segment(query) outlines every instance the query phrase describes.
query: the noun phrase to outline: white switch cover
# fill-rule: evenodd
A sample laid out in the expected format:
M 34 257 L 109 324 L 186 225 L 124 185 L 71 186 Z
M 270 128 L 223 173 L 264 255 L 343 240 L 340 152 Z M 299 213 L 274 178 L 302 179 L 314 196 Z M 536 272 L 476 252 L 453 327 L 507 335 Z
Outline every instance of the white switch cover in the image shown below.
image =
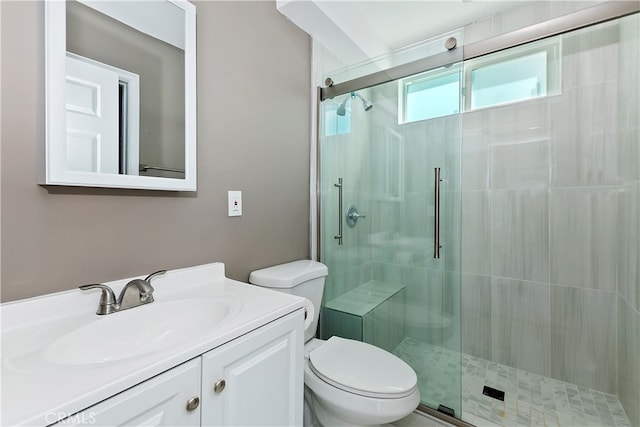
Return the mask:
M 228 216 L 242 216 L 242 191 L 228 191 Z

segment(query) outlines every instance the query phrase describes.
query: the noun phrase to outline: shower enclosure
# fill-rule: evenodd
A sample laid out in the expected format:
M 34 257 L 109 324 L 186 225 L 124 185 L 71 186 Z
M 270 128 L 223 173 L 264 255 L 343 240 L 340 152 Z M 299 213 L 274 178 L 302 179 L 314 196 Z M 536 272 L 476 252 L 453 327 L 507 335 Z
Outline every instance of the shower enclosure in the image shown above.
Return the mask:
M 465 47 L 462 30 L 433 39 L 395 56 L 331 74 L 321 94 L 319 125 L 319 255 L 329 269 L 321 319 L 321 338 L 337 335 L 371 343 L 398 355 L 415 369 L 424 407 L 479 425 L 640 425 L 640 254 L 640 81 L 640 17 L 628 3 L 624 11 L 573 31 L 558 31 L 528 41 L 479 52 L 478 43 Z M 387 61 L 384 72 L 362 72 Z

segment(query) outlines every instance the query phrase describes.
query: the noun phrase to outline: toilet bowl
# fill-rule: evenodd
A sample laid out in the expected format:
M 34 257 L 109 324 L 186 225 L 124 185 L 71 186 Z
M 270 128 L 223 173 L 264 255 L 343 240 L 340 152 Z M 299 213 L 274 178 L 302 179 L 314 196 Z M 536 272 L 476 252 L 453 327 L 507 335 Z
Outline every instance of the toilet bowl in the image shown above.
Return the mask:
M 305 357 L 304 370 L 305 392 L 305 408 L 311 408 L 312 414 L 305 414 L 305 424 L 309 420 L 322 426 L 375 426 L 397 421 L 412 412 L 420 403 L 420 395 L 417 385 L 417 376 L 411 367 L 394 355 L 370 344 L 334 336 L 325 341 L 315 338 L 318 321 L 316 316 L 305 329 Z M 324 286 L 324 279 L 327 274 L 327 267 L 320 263 L 308 260 L 300 260 L 255 271 L 250 274 L 249 283 L 308 298 L 315 312 L 319 312 Z
M 314 340 L 305 346 L 304 380 L 307 400 L 313 409 L 315 417 L 322 426 L 374 426 L 393 422 L 411 413 L 419 404 L 420 396 L 416 383 L 416 374 L 406 363 L 389 353 L 374 346 L 357 341 L 332 336 L 328 341 Z

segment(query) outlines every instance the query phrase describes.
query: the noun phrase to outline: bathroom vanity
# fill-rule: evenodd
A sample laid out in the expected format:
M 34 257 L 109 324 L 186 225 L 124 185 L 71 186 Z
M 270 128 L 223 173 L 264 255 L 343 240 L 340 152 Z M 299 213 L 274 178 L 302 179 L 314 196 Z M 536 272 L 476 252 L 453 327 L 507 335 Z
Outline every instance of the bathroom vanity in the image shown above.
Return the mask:
M 172 271 L 153 280 L 155 302 L 108 315 L 95 314 L 100 292 L 67 291 L 2 305 L 2 425 L 166 425 L 179 426 L 216 425 L 302 425 L 303 400 L 303 349 L 304 299 L 275 292 L 225 278 L 223 264 L 216 263 Z M 131 279 L 107 283 L 116 293 Z

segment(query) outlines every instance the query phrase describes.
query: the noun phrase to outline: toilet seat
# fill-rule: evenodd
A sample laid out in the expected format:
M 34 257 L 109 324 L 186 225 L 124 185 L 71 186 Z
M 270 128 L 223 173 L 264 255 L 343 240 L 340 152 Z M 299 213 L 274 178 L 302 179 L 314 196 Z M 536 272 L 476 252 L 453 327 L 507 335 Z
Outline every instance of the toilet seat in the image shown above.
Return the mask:
M 309 367 L 320 379 L 337 388 L 347 392 L 369 397 L 395 399 L 405 397 L 415 392 L 417 381 L 417 376 L 411 367 L 394 355 L 370 344 L 334 336 L 309 353 Z

